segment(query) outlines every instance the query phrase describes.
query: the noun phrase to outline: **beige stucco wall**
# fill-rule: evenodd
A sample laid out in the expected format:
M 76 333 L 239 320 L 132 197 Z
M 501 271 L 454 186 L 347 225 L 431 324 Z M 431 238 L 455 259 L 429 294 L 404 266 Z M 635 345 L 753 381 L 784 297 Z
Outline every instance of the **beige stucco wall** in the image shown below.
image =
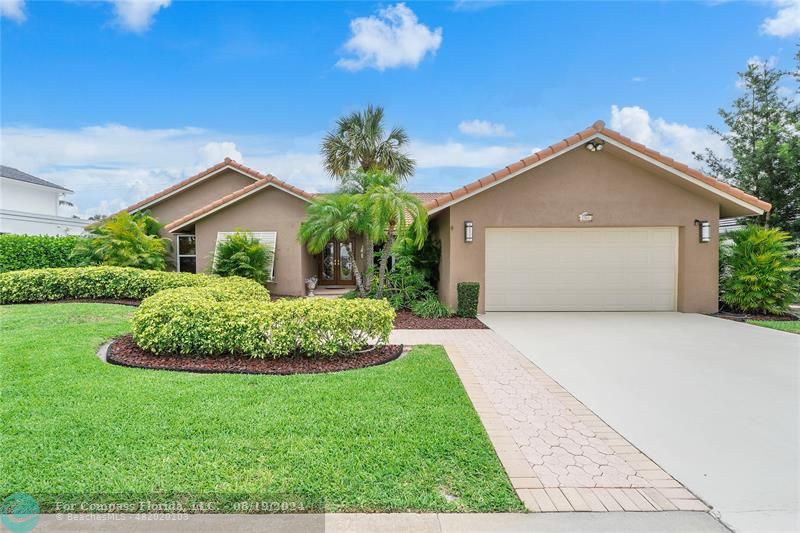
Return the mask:
M 236 171 L 228 169 L 208 178 L 145 209 L 150 211 L 162 224 L 168 224 L 195 210 L 205 206 L 220 198 L 251 184 L 254 180 Z M 176 236 L 162 229 L 162 236 L 170 239 L 172 243 L 171 255 L 170 260 L 174 262 L 176 241 Z
M 277 231 L 277 238 L 275 260 L 275 282 L 268 285 L 270 292 L 277 295 L 287 295 L 300 296 L 305 294 L 304 279 L 309 276 L 312 268 L 313 260 L 306 250 L 298 243 L 297 234 L 300 222 L 304 219 L 307 202 L 274 187 L 269 186 L 198 221 L 195 226 L 198 272 L 206 271 L 211 262 L 218 232 L 240 229 L 252 231 Z
M 607 152 L 597 153 L 577 149 L 450 207 L 447 212 L 436 215 L 437 223 L 443 226 L 439 234 L 443 244 L 442 249 L 440 296 L 443 302 L 451 306 L 456 305 L 456 283 L 463 281 L 477 281 L 481 282 L 480 311 L 484 310 L 485 228 L 514 227 L 606 227 L 675 226 L 679 228 L 678 311 L 710 313 L 718 310 L 718 238 L 719 204 L 707 195 L 699 195 L 689 188 L 681 185 L 663 171 L 639 163 L 629 158 Z M 695 219 L 711 221 L 712 242 L 700 244 Z M 474 222 L 474 239 L 472 243 L 464 243 L 463 228 L 466 220 Z M 593 213 L 593 223 L 578 223 L 578 214 L 584 211 Z

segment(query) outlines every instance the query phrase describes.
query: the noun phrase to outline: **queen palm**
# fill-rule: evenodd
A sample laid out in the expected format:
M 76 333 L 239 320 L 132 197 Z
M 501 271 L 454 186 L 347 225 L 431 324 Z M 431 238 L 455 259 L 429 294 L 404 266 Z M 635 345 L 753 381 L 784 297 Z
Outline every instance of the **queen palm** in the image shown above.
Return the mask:
M 308 206 L 305 220 L 301 223 L 298 233 L 298 238 L 307 248 L 310 253 L 315 254 L 321 253 L 329 241 L 336 239 L 342 242 L 352 260 L 353 273 L 359 295 L 363 297 L 366 293 L 361 274 L 349 237 L 353 233 L 365 233 L 368 226 L 365 210 L 363 204 L 356 196 L 348 194 L 333 194 L 318 197 Z
M 420 249 L 423 246 L 427 236 L 428 226 L 428 218 L 426 210 L 418 198 L 392 185 L 372 185 L 361 198 L 364 208 L 369 214 L 370 224 L 368 230 L 369 237 L 376 242 L 384 244 L 381 254 L 376 294 L 380 299 L 385 285 L 385 278 L 389 257 L 395 241 L 398 236 L 403 236 Z

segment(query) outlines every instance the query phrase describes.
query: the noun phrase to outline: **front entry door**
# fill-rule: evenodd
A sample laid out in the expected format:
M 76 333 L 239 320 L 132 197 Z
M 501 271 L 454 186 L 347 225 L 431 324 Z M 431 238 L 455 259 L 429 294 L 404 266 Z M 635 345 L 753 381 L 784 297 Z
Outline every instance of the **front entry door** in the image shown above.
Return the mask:
M 334 240 L 328 243 L 325 247 L 320 257 L 319 285 L 354 285 L 354 280 L 352 259 L 348 252 L 346 244 L 351 244 L 352 250 L 352 243 L 347 243 Z

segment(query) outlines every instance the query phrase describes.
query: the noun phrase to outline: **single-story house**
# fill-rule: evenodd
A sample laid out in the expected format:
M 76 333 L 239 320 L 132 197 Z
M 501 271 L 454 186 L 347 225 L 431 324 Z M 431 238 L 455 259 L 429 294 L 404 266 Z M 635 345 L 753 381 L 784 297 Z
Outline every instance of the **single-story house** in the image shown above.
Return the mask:
M 479 311 L 576 311 L 611 310 L 715 312 L 718 306 L 718 228 L 720 218 L 760 215 L 772 207 L 767 203 L 622 136 L 599 121 L 587 129 L 463 187 L 447 193 L 418 193 L 429 211 L 431 228 L 441 241 L 439 298 L 454 307 L 458 282 L 477 281 L 481 284 Z M 175 244 L 178 270 L 200 271 L 209 267 L 218 239 L 238 228 L 248 229 L 275 246 L 274 276 L 270 288 L 274 294 L 304 295 L 304 279 L 317 274 L 321 284 L 342 286 L 353 285 L 351 261 L 341 243 L 332 242 L 320 256 L 312 256 L 296 241 L 297 230 L 314 195 L 228 159 L 128 208 L 132 211 L 146 209 L 166 224 L 165 230 Z M 363 249 L 354 241 L 357 258 L 363 265 Z

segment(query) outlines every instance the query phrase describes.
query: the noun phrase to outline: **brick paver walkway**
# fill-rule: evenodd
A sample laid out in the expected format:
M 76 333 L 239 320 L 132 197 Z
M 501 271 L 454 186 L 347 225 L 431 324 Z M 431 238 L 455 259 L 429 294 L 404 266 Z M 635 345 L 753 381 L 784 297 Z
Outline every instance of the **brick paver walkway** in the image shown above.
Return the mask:
M 511 345 L 491 330 L 394 330 L 391 342 L 406 344 L 443 344 L 460 377 L 519 496 L 531 511 L 642 511 L 685 510 L 708 511 L 706 505 L 620 435 Z

